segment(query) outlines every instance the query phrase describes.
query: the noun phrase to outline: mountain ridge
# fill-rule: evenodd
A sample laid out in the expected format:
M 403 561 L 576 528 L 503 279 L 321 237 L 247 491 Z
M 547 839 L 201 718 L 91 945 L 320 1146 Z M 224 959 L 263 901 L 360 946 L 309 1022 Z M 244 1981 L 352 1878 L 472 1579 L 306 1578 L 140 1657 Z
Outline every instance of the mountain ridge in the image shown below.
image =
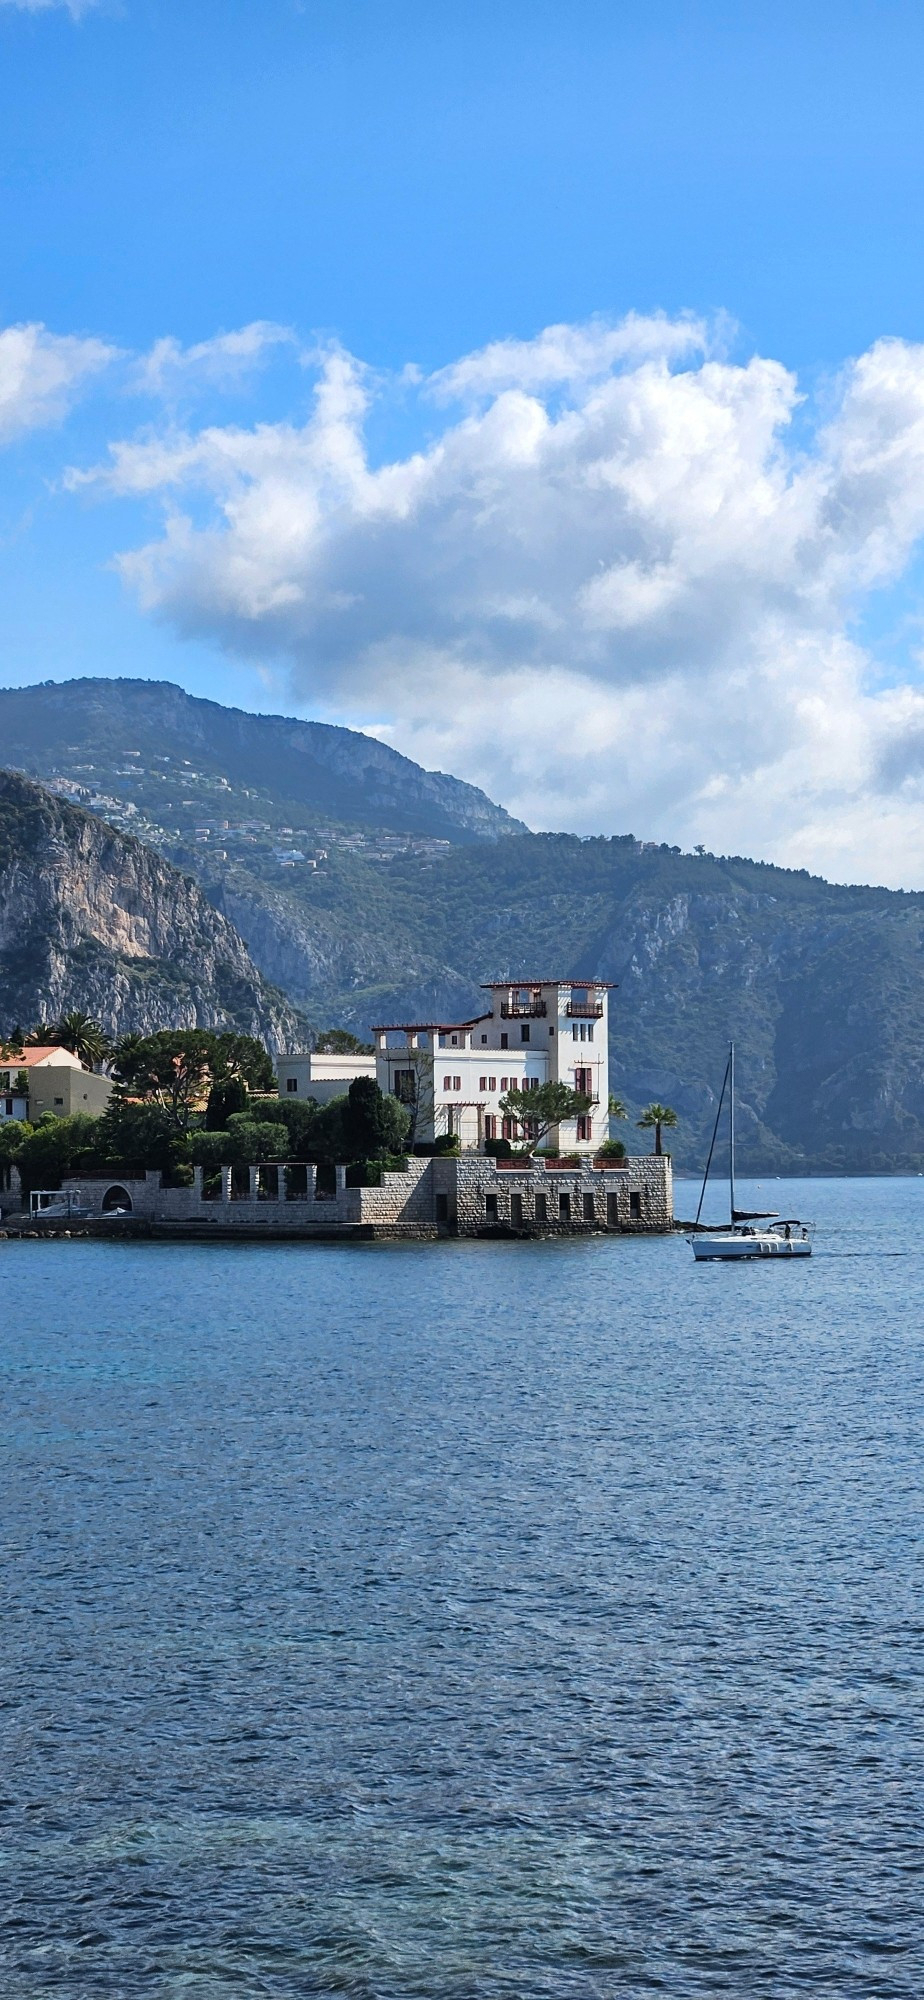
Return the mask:
M 55 762 L 80 750 L 97 758 L 101 751 L 131 755 L 138 745 L 124 740 L 145 730 L 157 730 L 157 762 L 167 763 L 188 753 L 223 764 L 222 776 L 258 788 L 271 784 L 277 796 L 291 806 L 337 816 L 350 823 L 394 827 L 452 841 L 507 835 L 527 830 L 477 788 L 446 773 L 429 771 L 373 737 L 335 725 L 282 716 L 256 714 L 192 695 L 170 682 L 85 677 L 18 689 L 0 689 L 0 737 L 4 764 L 47 779 Z M 240 772 L 240 758 L 246 760 L 246 779 Z

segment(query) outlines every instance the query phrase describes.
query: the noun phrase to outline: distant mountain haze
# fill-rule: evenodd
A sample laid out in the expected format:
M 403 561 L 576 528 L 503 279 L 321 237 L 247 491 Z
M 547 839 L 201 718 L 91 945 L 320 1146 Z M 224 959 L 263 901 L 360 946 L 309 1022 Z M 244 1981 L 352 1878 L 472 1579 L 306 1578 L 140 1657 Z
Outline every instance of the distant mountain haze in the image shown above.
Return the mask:
M 158 684 L 98 680 L 0 693 L 2 756 L 82 795 L 104 793 L 94 808 L 160 849 L 156 861 L 177 863 L 246 945 L 255 968 L 317 1027 L 338 1023 L 366 1034 L 374 1021 L 416 1017 L 458 1020 L 480 1009 L 482 979 L 524 976 L 598 977 L 613 980 L 611 1080 L 635 1118 L 650 1099 L 671 1103 L 681 1118 L 670 1144 L 678 1165 L 695 1168 L 705 1156 L 730 1037 L 738 1043 L 740 1163 L 753 1171 L 924 1171 L 924 894 L 831 885 L 818 878 L 741 859 L 694 855 L 626 837 L 591 839 L 524 831 L 479 791 L 419 767 L 356 732 L 229 711 Z M 7 961 L 0 965 L 0 1013 L 10 1017 Z M 85 989 L 58 981 L 68 1005 L 87 1005 Z M 630 1126 L 621 1128 L 630 1145 L 648 1143 Z
M 159 776 L 182 777 L 183 759 L 210 775 L 221 774 L 233 788 L 250 787 L 282 810 L 324 815 L 360 827 L 402 831 L 457 841 L 521 832 L 524 827 L 474 787 L 443 773 L 428 772 L 375 738 L 332 725 L 250 713 L 191 696 L 171 683 L 99 678 L 0 690 L 0 761 L 42 778 L 92 764 L 105 771 L 131 751 L 141 750 L 143 762 L 158 759 Z

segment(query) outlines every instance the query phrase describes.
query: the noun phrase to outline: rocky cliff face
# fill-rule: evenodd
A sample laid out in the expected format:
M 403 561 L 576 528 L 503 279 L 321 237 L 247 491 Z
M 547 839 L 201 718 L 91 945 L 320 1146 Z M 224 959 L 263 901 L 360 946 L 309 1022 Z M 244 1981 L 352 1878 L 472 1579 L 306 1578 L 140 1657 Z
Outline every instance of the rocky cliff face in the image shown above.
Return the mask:
M 198 887 L 146 847 L 14 773 L 0 772 L 0 1032 L 78 1007 L 97 1017 L 110 1035 L 172 1027 L 232 1028 L 262 1037 L 272 1050 L 294 1045 L 303 1034 L 295 1011 L 260 975 L 234 926 L 210 905 Z

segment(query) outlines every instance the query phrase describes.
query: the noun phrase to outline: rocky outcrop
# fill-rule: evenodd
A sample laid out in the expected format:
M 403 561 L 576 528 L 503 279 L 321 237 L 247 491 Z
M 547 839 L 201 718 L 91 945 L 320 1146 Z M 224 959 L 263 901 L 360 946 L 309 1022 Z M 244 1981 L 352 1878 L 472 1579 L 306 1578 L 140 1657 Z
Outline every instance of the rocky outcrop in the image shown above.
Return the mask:
M 211 906 L 199 888 L 150 849 L 12 772 L 0 772 L 0 1033 L 77 1007 L 96 1017 L 112 1036 L 167 1027 L 231 1028 L 261 1037 L 273 1051 L 301 1040 L 304 1031 L 292 1006 L 262 978 L 234 926 Z

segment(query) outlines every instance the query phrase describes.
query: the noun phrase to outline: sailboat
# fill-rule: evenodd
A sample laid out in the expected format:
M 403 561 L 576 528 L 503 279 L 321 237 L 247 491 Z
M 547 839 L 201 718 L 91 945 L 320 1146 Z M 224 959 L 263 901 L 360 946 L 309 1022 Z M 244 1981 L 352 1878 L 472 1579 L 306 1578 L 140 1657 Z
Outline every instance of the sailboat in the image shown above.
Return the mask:
M 736 1209 L 735 1192 L 735 1048 L 731 1043 L 693 1231 L 688 1240 L 698 1261 L 809 1257 L 812 1253 L 815 1225 L 791 1218 L 782 1218 L 774 1212 L 750 1212 Z M 729 1186 L 730 1222 L 717 1228 L 699 1223 L 714 1152 L 726 1090 L 729 1098 Z

